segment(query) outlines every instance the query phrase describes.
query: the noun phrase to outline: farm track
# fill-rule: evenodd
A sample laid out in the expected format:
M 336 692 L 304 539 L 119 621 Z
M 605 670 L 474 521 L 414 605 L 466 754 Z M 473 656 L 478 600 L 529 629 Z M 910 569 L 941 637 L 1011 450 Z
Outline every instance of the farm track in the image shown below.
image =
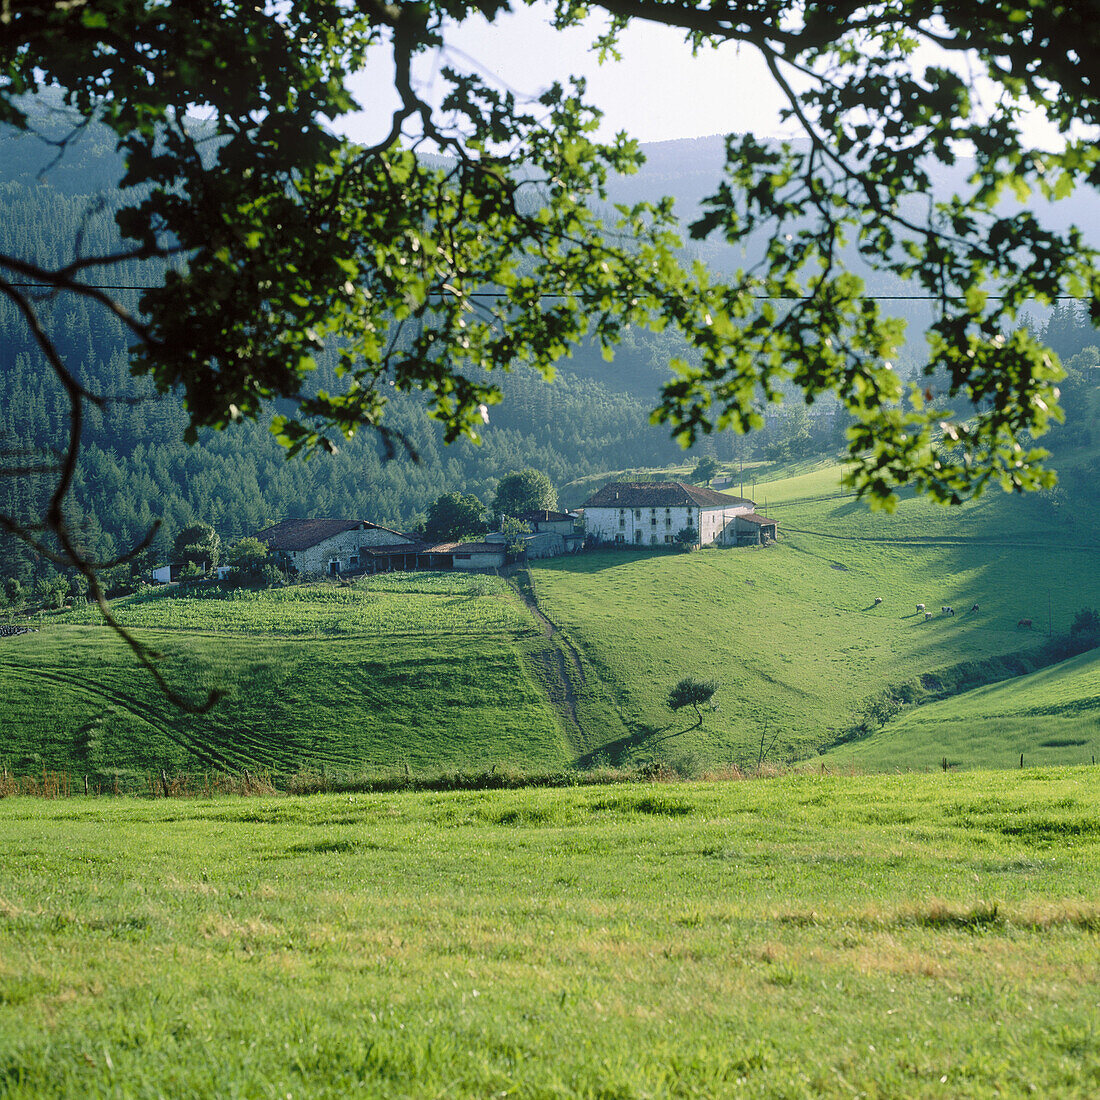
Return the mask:
M 545 690 L 548 701 L 560 720 L 570 741 L 579 756 L 589 748 L 588 738 L 580 722 L 577 710 L 577 696 L 569 677 L 564 652 L 548 638 L 545 644 L 525 655 L 535 674 L 534 678 Z
M 29 682 L 45 680 L 72 688 L 89 697 L 103 700 L 125 711 L 156 732 L 193 755 L 208 767 L 234 767 L 230 758 L 177 731 L 153 719 L 148 712 L 143 712 L 133 701 L 118 693 L 89 682 L 81 678 L 37 668 L 33 671 L 9 665 L 6 672 L 14 679 Z
M 580 753 L 590 748 L 590 739 L 579 718 L 577 704 L 579 691 L 587 688 L 587 678 L 580 655 L 574 645 L 543 611 L 539 605 L 533 582 L 528 571 L 528 584 L 515 586 L 525 605 L 540 627 L 547 644 L 531 655 L 530 659 L 537 664 L 550 702 L 563 721 Z
M 525 604 L 542 627 L 548 639 L 556 638 L 568 654 L 581 686 L 587 686 L 587 681 L 581 657 L 575 646 L 554 622 L 547 616 L 538 603 L 533 581 L 529 579 L 528 588 L 519 590 Z

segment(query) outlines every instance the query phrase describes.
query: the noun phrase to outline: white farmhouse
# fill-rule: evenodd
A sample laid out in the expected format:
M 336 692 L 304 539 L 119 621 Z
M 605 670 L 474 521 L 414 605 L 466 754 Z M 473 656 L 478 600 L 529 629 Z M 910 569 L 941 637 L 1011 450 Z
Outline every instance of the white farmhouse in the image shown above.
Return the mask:
M 700 544 L 736 545 L 762 542 L 776 537 L 776 522 L 754 513 L 754 501 L 679 482 L 638 483 L 619 482 L 605 485 L 583 505 L 586 534 L 597 543 L 651 547 L 673 544 L 679 531 L 687 527 L 698 530 Z
M 257 533 L 255 537 L 266 544 L 276 559 L 292 566 L 301 573 L 336 575 L 349 572 L 382 571 L 393 569 L 416 569 L 417 554 L 423 545 L 409 536 L 362 520 L 322 519 L 297 519 L 283 521 Z

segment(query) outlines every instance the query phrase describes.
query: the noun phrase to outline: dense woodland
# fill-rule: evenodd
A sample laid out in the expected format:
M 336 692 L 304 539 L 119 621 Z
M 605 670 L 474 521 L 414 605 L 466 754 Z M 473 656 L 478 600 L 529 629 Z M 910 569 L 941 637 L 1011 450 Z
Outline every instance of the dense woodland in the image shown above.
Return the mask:
M 505 402 L 493 409 L 480 447 L 465 441 L 445 447 L 441 429 L 424 415 L 416 398 L 396 395 L 390 423 L 412 439 L 421 461 L 402 456 L 386 461 L 375 437 L 358 435 L 334 454 L 290 461 L 264 425 L 248 423 L 203 436 L 194 447 L 181 442 L 186 416 L 173 395 L 157 396 L 148 382 L 130 377 L 124 329 L 114 317 L 86 302 L 60 297 L 41 300 L 37 306 L 63 357 L 88 389 L 112 397 L 104 413 L 91 409 L 84 434 L 79 473 L 68 504 L 69 520 L 91 550 L 105 560 L 139 543 L 157 519 L 163 527 L 139 568 L 165 559 L 176 531 L 196 521 L 211 523 L 225 540 L 236 538 L 283 518 L 310 515 L 356 516 L 399 528 L 416 527 L 435 498 L 455 489 L 489 500 L 499 477 L 530 465 L 545 471 L 557 486 L 602 473 L 683 461 L 683 452 L 648 416 L 670 360 L 684 353 L 673 336 L 631 332 L 610 364 L 595 349 L 581 348 L 549 386 L 535 373 L 518 369 L 505 380 Z M 32 137 L 1 135 L 0 178 L 0 248 L 52 264 L 117 242 L 111 184 L 120 167 L 104 136 L 91 127 L 51 166 L 55 151 Z M 27 474 L 26 467 L 46 464 L 67 433 L 67 401 L 11 302 L 0 299 L 0 510 L 22 517 L 38 515 L 51 486 L 49 473 Z M 782 458 L 838 449 L 846 428 L 833 408 L 790 403 L 768 417 L 768 429 L 753 438 L 713 437 L 699 450 L 723 461 L 754 455 Z M 1087 369 L 1096 358 L 1097 337 L 1077 308 L 1066 302 L 1041 326 L 1054 349 L 1073 366 L 1067 398 L 1092 386 Z M 667 146 L 655 147 L 653 178 L 642 182 L 659 192 L 683 193 L 689 209 L 699 200 L 691 187 L 713 152 L 706 143 L 684 142 L 678 159 Z M 52 574 L 51 568 L 6 536 L 0 540 L 0 577 L 18 577 L 25 586 Z M 150 271 L 113 266 L 111 285 L 137 288 Z M 321 361 L 316 385 L 333 386 L 334 355 Z M 122 290 L 116 293 L 135 306 L 138 291 Z M 720 267 L 719 254 L 703 257 Z M 564 505 L 580 503 L 563 494 Z

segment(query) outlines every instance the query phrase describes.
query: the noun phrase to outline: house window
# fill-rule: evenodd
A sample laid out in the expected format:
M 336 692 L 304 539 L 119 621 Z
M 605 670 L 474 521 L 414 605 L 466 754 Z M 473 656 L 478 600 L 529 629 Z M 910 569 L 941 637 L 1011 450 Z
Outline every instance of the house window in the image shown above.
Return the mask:
M 619 519 L 619 529 L 625 528 L 625 519 L 624 515 L 620 512 Z
M 664 542 L 667 544 L 671 544 L 674 540 L 673 535 L 666 534 L 664 537 Z
M 652 516 L 651 519 L 651 527 L 655 528 L 657 525 L 657 520 L 656 516 Z
M 615 536 L 615 542 L 620 544 L 625 542 L 625 536 L 621 533 L 617 533 Z
M 634 532 L 634 543 L 641 543 L 642 539 L 642 531 L 638 530 Z
M 672 525 L 672 521 L 671 516 L 666 516 L 665 521 L 665 525 L 666 529 L 671 529 Z
M 651 535 L 650 541 L 651 545 L 658 543 L 658 537 L 656 533 Z

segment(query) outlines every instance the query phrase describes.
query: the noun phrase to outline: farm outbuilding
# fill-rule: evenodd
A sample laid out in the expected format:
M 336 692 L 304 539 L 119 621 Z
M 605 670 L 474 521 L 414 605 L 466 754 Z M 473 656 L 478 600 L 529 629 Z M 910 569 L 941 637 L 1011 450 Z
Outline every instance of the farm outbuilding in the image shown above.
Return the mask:
M 778 522 L 754 512 L 738 515 L 735 520 L 735 528 L 738 545 L 761 545 L 777 539 Z
M 498 542 L 479 542 L 459 543 L 452 552 L 454 570 L 465 570 L 498 569 L 505 565 L 507 557 L 507 547 L 504 541 Z
M 416 568 L 416 554 L 421 545 L 414 538 L 366 521 L 322 518 L 287 520 L 258 532 L 255 537 L 266 544 L 277 561 L 292 566 L 300 572 L 331 575 L 369 571 L 383 571 L 395 568 Z M 405 564 L 411 555 L 412 564 Z

